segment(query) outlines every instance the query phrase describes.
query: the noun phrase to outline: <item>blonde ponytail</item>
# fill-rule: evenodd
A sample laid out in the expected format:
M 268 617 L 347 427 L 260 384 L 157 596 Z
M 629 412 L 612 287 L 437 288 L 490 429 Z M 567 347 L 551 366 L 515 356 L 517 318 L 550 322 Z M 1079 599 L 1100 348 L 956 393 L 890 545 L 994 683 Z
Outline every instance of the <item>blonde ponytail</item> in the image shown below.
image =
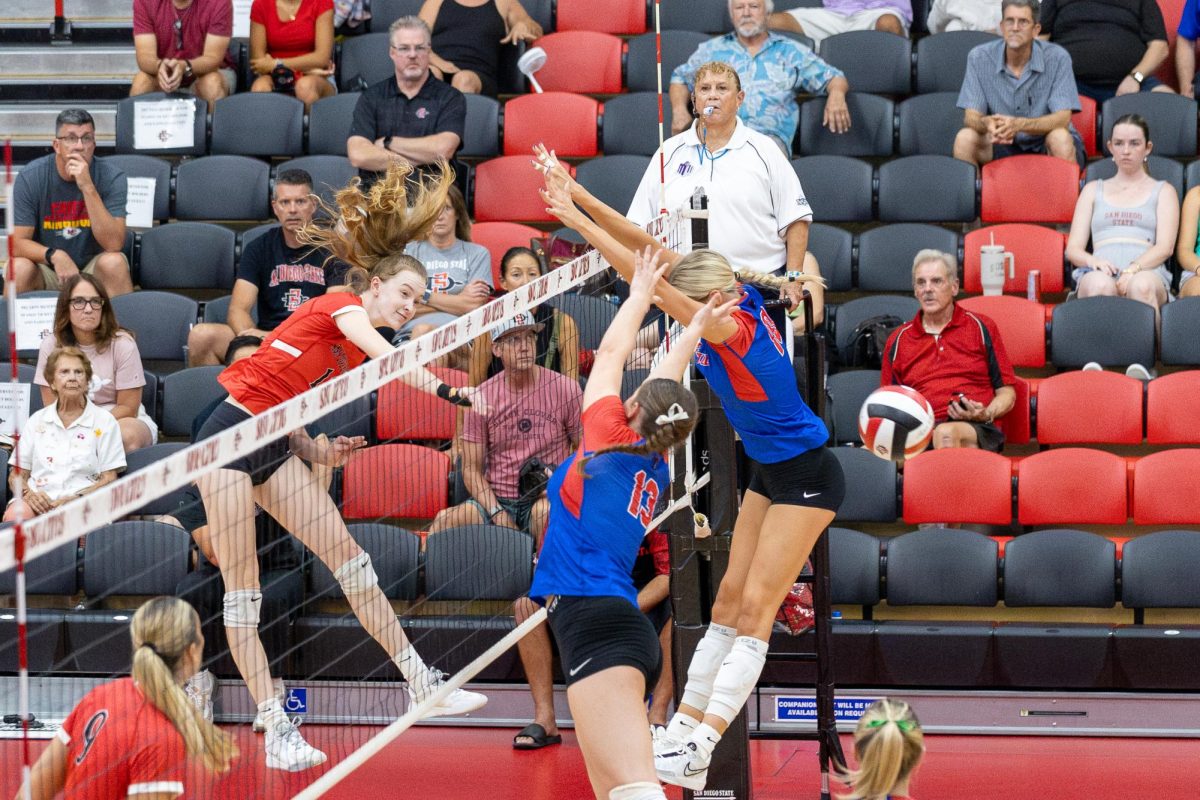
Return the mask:
M 907 781 L 924 754 L 923 733 L 914 712 L 906 702 L 884 698 L 877 701 L 868 708 L 860 719 L 855 734 L 855 752 L 860 765 L 858 770 L 848 772 L 845 781 L 852 791 L 839 796 L 841 800 L 883 800 L 900 784 Z
M 641 444 L 616 445 L 598 450 L 576 461 L 575 468 L 584 479 L 590 477 L 585 468 L 587 463 L 599 456 L 609 453 L 622 453 L 642 456 L 665 452 L 686 439 L 698 422 L 698 403 L 690 390 L 673 380 L 657 378 L 645 381 L 633 396 L 641 410 L 638 418 L 644 440 Z
M 666 278 L 671 285 L 685 295 L 700 302 L 705 302 L 714 290 L 729 294 L 736 292 L 739 283 L 771 288 L 780 289 L 794 282 L 815 284 L 824 286 L 826 282 L 818 275 L 801 273 L 794 278 L 784 277 L 747 270 L 735 270 L 724 256 L 712 249 L 697 249 L 683 256 L 671 269 Z
M 792 283 L 813 283 L 825 287 L 825 280 L 820 276 L 802 272 L 794 277 L 779 276 L 769 273 L 735 270 L 734 274 L 737 281 L 741 283 L 780 290 Z
M 189 755 L 200 758 L 207 769 L 217 772 L 225 772 L 239 752 L 228 735 L 203 718 L 200 711 L 188 700 L 177 677 L 177 671 L 186 650 L 198 641 L 199 617 L 191 606 L 179 598 L 162 596 L 154 598 L 142 605 L 135 614 L 131 623 L 131 635 L 134 647 L 132 676 L 145 698 L 167 717 L 182 737 Z

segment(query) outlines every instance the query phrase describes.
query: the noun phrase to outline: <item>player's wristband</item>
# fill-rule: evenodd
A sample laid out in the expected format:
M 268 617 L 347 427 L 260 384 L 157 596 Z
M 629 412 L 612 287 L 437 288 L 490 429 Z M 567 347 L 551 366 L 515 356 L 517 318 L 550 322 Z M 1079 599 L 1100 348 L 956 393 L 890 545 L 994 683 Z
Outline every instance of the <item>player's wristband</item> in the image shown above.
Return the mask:
M 426 288 L 422 294 L 420 302 L 424 304 L 428 304 L 432 294 L 432 292 L 430 289 Z
M 457 387 L 453 387 L 445 383 L 440 383 L 436 390 L 436 393 L 438 397 L 455 405 L 463 407 L 470 407 L 471 403 L 470 399 L 460 393 Z
M 494 517 L 502 511 L 502 507 L 498 504 L 490 510 L 488 514 L 489 521 L 494 520 Z
M 790 281 L 795 281 L 799 279 L 804 273 L 801 271 L 785 271 L 785 277 Z

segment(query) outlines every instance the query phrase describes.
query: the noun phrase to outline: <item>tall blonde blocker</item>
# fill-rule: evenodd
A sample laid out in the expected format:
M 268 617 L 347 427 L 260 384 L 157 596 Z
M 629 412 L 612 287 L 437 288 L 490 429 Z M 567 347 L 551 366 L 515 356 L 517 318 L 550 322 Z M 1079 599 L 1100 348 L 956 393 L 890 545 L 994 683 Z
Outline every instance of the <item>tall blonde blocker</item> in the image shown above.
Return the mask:
M 202 717 L 201 713 L 186 697 L 180 679 L 186 677 L 178 674 L 185 651 L 198 641 L 199 619 L 197 612 L 187 602 L 175 597 L 160 596 L 149 600 L 137 610 L 131 623 L 131 636 L 134 649 L 132 676 L 146 699 L 167 717 L 183 738 L 188 754 L 201 759 L 207 770 L 225 772 L 239 752 L 231 738 Z
M 636 455 L 646 455 L 665 452 L 685 440 L 696 426 L 699 412 L 697 400 L 691 391 L 674 380 L 658 378 L 644 381 L 632 398 L 639 404 L 640 412 L 633 422 L 633 428 L 645 438 L 641 444 L 616 445 L 600 449 L 576 462 L 576 468 L 583 477 L 590 477 L 585 469 L 586 464 L 596 457 L 608 453 L 624 453 Z
M 924 755 L 923 733 L 916 715 L 906 702 L 884 698 L 877 701 L 868 707 L 860 719 L 854 735 L 856 756 L 860 765 L 858 770 L 849 772 L 844 780 L 852 788 L 850 793 L 839 795 L 842 800 L 883 800 L 903 782 L 908 780 Z
M 408 242 L 425 238 L 445 205 L 454 179 L 454 171 L 445 161 L 439 161 L 437 170 L 417 178 L 412 178 L 413 166 L 393 161 L 384 175 L 365 192 L 358 177 L 336 193 L 332 206 L 318 198 L 321 207 L 335 223 L 328 225 L 309 223 L 298 234 L 303 243 L 328 250 L 332 257 L 376 276 L 376 269 L 402 253 Z
M 779 290 L 793 282 L 826 285 L 820 276 L 801 273 L 795 279 L 752 271 L 740 271 L 733 268 L 725 257 L 715 250 L 698 248 L 679 259 L 671 269 L 666 278 L 671 285 L 692 299 L 705 303 L 711 291 L 720 291 L 724 293 L 736 293 L 738 284 L 747 284 Z

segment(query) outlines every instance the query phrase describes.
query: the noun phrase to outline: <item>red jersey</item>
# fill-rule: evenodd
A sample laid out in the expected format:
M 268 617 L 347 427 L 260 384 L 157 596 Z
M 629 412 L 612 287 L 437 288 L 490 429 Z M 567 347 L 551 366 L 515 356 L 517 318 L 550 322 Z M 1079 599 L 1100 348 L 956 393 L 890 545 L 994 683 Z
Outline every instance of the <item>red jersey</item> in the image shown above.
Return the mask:
M 949 402 L 959 393 L 965 394 L 969 399 L 986 405 L 990 403 L 999 387 L 1015 385 L 1015 375 L 994 322 L 987 317 L 964 309 L 956 303 L 950 323 L 937 335 L 925 332 L 920 311 L 912 320 L 893 331 L 887 343 L 881 364 L 881 386 L 901 384 L 919 391 L 932 406 L 938 423 L 947 422 Z
M 168 718 L 145 698 L 132 679 L 127 677 L 100 686 L 88 693 L 73 710 L 56 735 L 68 748 L 67 774 L 63 795 L 74 800 L 116 800 L 137 794 L 164 793 L 180 796 L 184 791 L 184 779 L 187 757 L 183 739 Z
M 276 59 L 290 58 L 314 52 L 316 41 L 316 22 L 321 15 L 334 10 L 333 0 L 302 0 L 293 20 L 284 21 L 280 18 L 275 0 L 253 0 L 250 12 L 250 20 L 265 27 L 266 52 Z
M 334 377 L 349 371 L 363 363 L 366 355 L 345 337 L 338 326 L 336 318 L 345 313 L 365 313 L 361 300 L 356 294 L 341 292 L 317 297 L 304 303 L 270 334 L 256 353 L 235 363 L 223 371 L 218 378 L 233 399 L 256 415 Z

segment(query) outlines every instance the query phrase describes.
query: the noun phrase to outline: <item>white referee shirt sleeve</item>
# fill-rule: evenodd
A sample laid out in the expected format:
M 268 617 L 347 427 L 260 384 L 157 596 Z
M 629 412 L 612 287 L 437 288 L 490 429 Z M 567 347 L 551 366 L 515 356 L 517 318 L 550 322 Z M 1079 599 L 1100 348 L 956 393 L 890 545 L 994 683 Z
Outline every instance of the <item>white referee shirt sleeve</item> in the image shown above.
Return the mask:
M 626 215 L 628 219 L 639 225 L 645 225 L 653 219 L 658 216 L 660 191 L 659 166 L 660 150 L 653 155 L 642 177 Z
M 805 196 L 797 174 L 779 148 L 763 148 L 770 175 L 770 187 L 772 195 L 772 206 L 775 210 L 777 229 L 780 236 L 784 237 L 787 229 L 792 223 L 801 220 L 813 221 L 813 212 Z

